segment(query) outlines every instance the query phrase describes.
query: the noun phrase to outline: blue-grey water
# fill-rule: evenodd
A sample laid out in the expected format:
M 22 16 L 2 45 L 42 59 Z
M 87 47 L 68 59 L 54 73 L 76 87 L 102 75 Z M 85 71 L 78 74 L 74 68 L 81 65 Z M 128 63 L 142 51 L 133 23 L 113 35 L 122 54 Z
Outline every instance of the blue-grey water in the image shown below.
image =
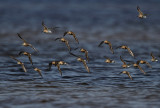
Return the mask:
M 160 60 L 160 11 L 160 0 L 116 0 L 112 1 L 106 0 L 29 0 L 25 1 L 19 0 L 7 0 L 3 1 L 0 1 L 0 57 L 0 108 L 45 108 L 43 107 L 51 108 L 105 108 L 111 107 L 118 108 L 160 108 L 160 62 L 150 62 L 151 57 L 150 54 L 151 52 Z M 69 54 L 68 50 L 64 43 L 58 41 L 54 41 L 55 38 L 64 36 L 62 35 L 66 30 L 70 30 L 74 32 L 79 40 L 80 44 L 76 43 L 72 36 L 68 35 L 65 37 L 69 42 L 72 49 L 79 47 L 84 48 L 88 50 L 90 61 L 86 63 L 90 69 L 91 73 L 88 73 L 85 69 L 82 63 L 77 61 L 75 57 Z M 133 67 L 123 69 L 121 66 L 120 55 L 126 60 L 135 61 L 142 59 L 147 61 L 152 65 L 151 69 L 141 63 L 142 67 L 147 74 L 145 75 L 139 70 Z M 31 52 L 34 66 L 42 70 L 43 79 L 40 77 L 38 73 L 34 71 L 32 66 L 26 56 L 18 56 L 19 51 L 26 51 Z M 59 72 L 54 65 L 50 71 L 48 69 L 48 63 L 55 60 L 62 60 L 68 63 L 70 65 L 62 65 L 61 68 L 63 75 L 61 78 Z M 51 34 L 42 33 L 42 19 L 48 27 L 59 27 L 55 33 Z M 40 51 L 36 54 L 31 48 L 22 46 L 22 41 L 16 34 L 20 33 L 24 39 L 30 43 Z M 102 45 L 102 47 L 98 47 L 98 44 L 103 40 L 107 40 L 112 43 L 115 54 L 112 54 L 107 45 Z M 115 48 L 121 45 L 128 45 L 135 54 L 135 58 L 131 57 L 128 52 L 122 49 L 117 49 Z M 148 14 L 147 19 L 140 19 L 137 17 L 138 13 L 136 9 L 136 5 L 139 5 L 142 11 Z M 8 56 L 13 56 L 15 57 L 24 63 L 28 72 L 26 74 L 17 63 Z M 116 61 L 116 63 L 110 64 L 105 63 L 105 55 Z M 118 74 L 124 70 L 131 72 L 130 73 L 134 80 L 130 80 L 126 74 Z M 77 50 L 72 50 L 73 53 L 82 57 L 85 58 L 84 54 Z

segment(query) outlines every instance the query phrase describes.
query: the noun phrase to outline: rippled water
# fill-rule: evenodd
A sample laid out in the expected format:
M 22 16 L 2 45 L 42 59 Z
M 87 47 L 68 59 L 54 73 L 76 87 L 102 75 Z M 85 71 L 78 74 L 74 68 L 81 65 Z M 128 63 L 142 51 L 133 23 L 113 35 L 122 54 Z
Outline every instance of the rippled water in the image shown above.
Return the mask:
M 159 100 L 160 102 L 160 71 L 159 62 L 150 62 L 150 53 L 152 52 L 159 60 L 160 54 L 159 32 L 160 26 L 159 14 L 160 10 L 159 8 L 160 2 L 157 0 L 140 1 L 122 0 L 111 1 L 101 0 L 84 0 L 86 1 L 71 0 L 67 1 L 63 0 L 54 0 L 24 1 L 16 0 L 14 1 L 9 0 L 5 1 L 0 1 L 0 11 L 1 15 L 0 20 L 1 24 L 0 29 L 0 83 L 0 106 L 5 108 L 16 107 L 14 108 L 43 107 L 71 107 L 75 108 L 82 107 L 86 108 L 91 107 L 99 108 L 100 107 L 129 107 L 158 108 L 160 105 Z M 65 36 L 69 41 L 71 48 L 82 47 L 88 50 L 90 60 L 87 64 L 91 71 L 89 74 L 85 69 L 82 63 L 78 62 L 75 57 L 70 55 L 65 44 L 58 41 L 53 41 L 57 37 L 62 37 L 64 30 L 71 30 L 75 32 L 80 42 L 79 46 L 75 41 L 72 36 Z M 132 67 L 125 69 L 121 67 L 120 55 L 126 60 L 137 62 L 136 61 L 140 59 L 148 61 L 152 65 L 152 69 L 144 65 L 141 65 L 144 70 L 147 74 L 145 75 L 139 70 Z M 34 66 L 42 70 L 43 78 L 40 77 L 38 73 L 34 71 L 26 56 L 18 56 L 18 54 L 21 50 L 31 52 Z M 63 60 L 70 64 L 61 66 L 63 76 L 61 77 L 57 68 L 53 66 L 51 71 L 48 70 L 48 63 L 54 60 Z M 51 35 L 42 33 L 42 29 L 41 22 L 43 19 L 48 26 L 59 26 L 58 32 Z M 17 35 L 17 32 L 22 34 L 23 37 L 39 50 L 39 53 L 35 53 L 32 49 L 21 46 L 22 42 Z M 136 6 L 139 5 L 143 11 L 149 14 L 147 19 L 141 20 L 137 18 Z M 106 39 L 112 43 L 115 54 L 113 55 L 107 46 L 98 47 L 98 43 Z M 24 62 L 28 72 L 24 73 L 20 66 L 16 64 L 16 62 L 9 57 L 11 55 Z M 115 48 L 121 45 L 128 45 L 135 54 L 135 59 L 128 54 L 128 52 L 121 49 L 117 49 Z M 124 70 L 129 71 L 134 80 L 130 80 L 126 75 L 118 74 Z M 110 64 L 105 63 L 105 55 L 116 61 L 116 63 Z M 77 50 L 73 51 L 73 53 L 85 58 L 83 53 L 81 53 Z

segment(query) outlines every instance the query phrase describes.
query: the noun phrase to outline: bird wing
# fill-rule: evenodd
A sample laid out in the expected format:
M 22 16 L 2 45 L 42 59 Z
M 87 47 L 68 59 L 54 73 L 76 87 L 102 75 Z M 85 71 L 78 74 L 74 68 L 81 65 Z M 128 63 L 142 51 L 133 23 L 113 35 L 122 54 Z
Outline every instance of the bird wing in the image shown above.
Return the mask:
M 55 41 L 60 39 L 62 38 L 56 38 Z
M 108 44 L 112 53 L 114 54 L 113 47 L 112 49 L 112 45 L 109 41 L 109 44 Z
M 148 64 L 146 65 L 151 68 L 153 67 L 149 64 L 150 63 L 146 61 L 145 64 Z
M 40 69 L 37 70 L 37 71 L 42 78 L 43 78 L 42 74 Z
M 151 55 L 152 59 L 155 59 L 155 57 L 152 52 Z
M 77 42 L 79 45 L 79 42 L 77 38 L 76 37 L 75 33 L 72 32 L 72 34 L 74 38 Z
M 28 53 L 28 57 L 31 64 L 33 65 L 32 59 L 30 55 Z
M 48 29 L 45 25 L 43 20 L 42 22 L 42 26 L 43 26 L 45 30 Z
M 19 60 L 12 56 L 10 56 L 10 57 L 18 62 L 21 62 Z
M 37 52 L 39 51 L 30 44 L 29 45 L 30 47 Z
M 121 56 L 120 55 L 120 59 L 123 63 L 124 64 L 126 65 L 125 61 L 123 60 Z
M 18 55 L 20 55 L 25 51 L 20 51 Z
M 87 65 L 85 60 L 82 60 L 83 63 L 85 67 L 88 72 L 89 74 L 90 72 L 90 71 Z
M 69 51 L 70 54 L 76 57 L 81 58 L 81 57 L 74 54 L 70 52 Z
M 103 41 L 102 40 L 98 46 L 99 47 L 105 42 Z
M 52 62 L 50 62 L 49 65 L 49 70 L 51 70 Z
M 61 76 L 62 76 L 62 72 L 61 71 L 60 66 L 61 65 L 57 64 L 57 67 L 59 71 Z
M 143 72 L 145 74 L 147 73 L 145 72 L 144 71 L 138 63 L 137 65 L 141 72 Z
M 143 13 L 140 9 L 138 5 L 137 7 L 137 11 L 140 12 L 138 13 L 143 15 Z
M 131 80 L 133 80 L 129 72 L 126 72 L 126 73 Z
M 88 62 L 89 61 L 88 52 L 89 51 L 85 51 L 85 55 Z
M 134 55 L 130 48 L 126 47 L 131 56 L 135 57 L 134 56 Z
M 21 40 L 22 40 L 26 43 L 27 43 L 26 40 L 23 39 L 19 33 L 17 33 L 17 34 Z
M 28 72 L 27 71 L 23 63 L 21 63 L 22 69 L 23 67 L 24 72 Z
M 70 52 L 71 50 L 71 48 L 70 48 L 68 40 L 65 40 L 65 43 L 69 50 Z
M 62 36 L 64 36 L 69 32 L 65 31 L 67 32 L 64 32 L 64 35 Z

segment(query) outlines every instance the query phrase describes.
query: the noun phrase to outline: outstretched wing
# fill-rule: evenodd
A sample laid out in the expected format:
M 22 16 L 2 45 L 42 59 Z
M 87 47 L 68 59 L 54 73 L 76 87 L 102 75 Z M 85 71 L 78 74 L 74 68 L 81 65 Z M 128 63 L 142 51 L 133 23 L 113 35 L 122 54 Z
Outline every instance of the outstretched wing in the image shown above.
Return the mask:
M 56 38 L 55 41 L 60 39 L 62 38 Z
M 155 57 L 151 51 L 151 55 L 152 59 L 155 59 Z
M 134 56 L 134 55 L 130 48 L 126 47 L 131 56 L 135 57 Z
M 130 74 L 131 73 L 127 72 L 126 73 L 131 80 L 133 80 L 133 79 Z
M 22 69 L 25 71 L 23 72 L 27 72 L 27 71 L 23 63 L 21 63 Z
M 126 65 L 125 61 L 123 60 L 121 56 L 120 55 L 120 59 L 123 63 L 124 64 Z
M 103 41 L 102 40 L 98 46 L 99 47 L 105 42 Z
M 61 73 L 60 65 L 58 63 L 57 67 L 59 71 L 61 76 L 62 76 L 62 71 Z
M 69 51 L 71 51 L 71 49 L 69 45 L 69 43 L 66 39 L 65 43 L 68 48 Z
M 87 65 L 85 60 L 82 60 L 82 61 L 84 65 L 84 66 L 88 72 L 89 74 L 90 72 L 90 71 Z
M 62 36 L 64 36 L 69 32 L 65 31 L 67 32 L 64 32 L 64 35 Z
M 89 61 L 88 52 L 89 51 L 85 51 L 85 55 L 88 62 Z
M 137 10 L 139 13 L 139 14 L 143 15 L 143 12 L 141 11 L 139 6 L 137 6 Z
M 150 63 L 146 61 L 145 63 L 146 63 L 149 68 L 151 68 L 153 67 L 149 64 Z
M 70 52 L 69 51 L 70 54 L 78 58 L 82 58 L 81 57 L 74 54 Z
M 25 51 L 20 51 L 18 55 L 20 55 Z
M 21 62 L 19 60 L 12 56 L 10 56 L 10 57 L 18 62 Z
M 32 59 L 30 55 L 28 55 L 29 60 L 32 65 L 33 65 Z
M 146 72 L 144 72 L 144 71 L 138 63 L 137 65 L 138 67 L 142 73 L 146 74 Z
M 114 54 L 113 47 L 112 49 L 112 45 L 109 41 L 109 44 L 108 44 L 112 53 L 113 54 Z
M 77 42 L 79 45 L 79 42 L 77 38 L 76 37 L 75 33 L 72 32 L 72 34 L 74 38 Z
M 51 70 L 52 62 L 50 62 L 49 65 L 49 70 Z
M 43 26 L 45 30 L 48 29 L 45 25 L 43 20 L 42 22 L 42 26 Z
M 39 51 L 30 44 L 29 45 L 30 47 L 37 52 Z
M 18 32 L 17 34 L 21 40 L 22 40 L 27 43 L 21 36 Z

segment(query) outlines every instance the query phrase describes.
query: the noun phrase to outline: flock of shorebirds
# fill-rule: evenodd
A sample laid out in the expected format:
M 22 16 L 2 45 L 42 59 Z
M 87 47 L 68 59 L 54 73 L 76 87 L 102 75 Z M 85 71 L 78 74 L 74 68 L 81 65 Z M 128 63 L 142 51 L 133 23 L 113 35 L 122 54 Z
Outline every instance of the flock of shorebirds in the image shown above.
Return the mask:
M 82 62 L 87 72 L 90 73 L 90 70 L 88 66 L 87 67 L 87 62 L 89 62 L 89 60 L 88 51 L 86 49 L 77 47 L 79 48 L 73 49 L 75 50 L 79 49 L 79 51 L 85 54 L 85 58 L 87 59 L 84 59 L 81 57 L 72 53 L 68 40 L 64 38 L 66 35 L 70 35 L 73 36 L 73 37 L 78 44 L 79 44 L 79 42 L 74 32 L 70 31 L 66 31 L 65 33 L 64 31 L 63 37 L 59 38 L 56 38 L 55 41 L 59 40 L 61 42 L 65 43 L 65 44 L 69 51 L 69 54 L 76 57 L 77 59 L 77 61 Z M 120 60 L 121 60 L 123 64 L 122 65 L 123 68 L 127 68 L 131 66 L 139 68 L 139 69 L 143 74 L 147 74 L 146 73 L 142 68 L 140 65 L 141 64 L 145 64 L 150 68 L 152 67 L 149 62 L 148 62 L 144 60 L 139 60 L 135 63 L 131 62 L 132 61 L 123 60 L 123 59 L 120 55 Z M 61 76 L 62 76 L 62 72 L 60 66 L 62 65 L 66 65 L 67 63 L 63 61 L 53 61 L 49 63 L 48 62 L 49 68 L 47 69 L 51 70 L 52 65 L 53 65 L 58 68 L 59 71 Z M 19 55 L 23 55 L 28 56 L 29 60 L 33 67 L 34 71 L 37 71 L 42 78 L 43 78 L 42 74 L 40 69 L 36 67 L 34 67 L 32 60 L 31 55 L 30 53 L 25 51 L 21 51 L 20 53 L 19 51 Z M 45 25 L 43 21 L 42 22 L 43 32 L 47 34 L 51 34 L 55 32 L 58 27 L 49 28 Z M 22 37 L 19 33 L 17 33 L 18 37 L 23 41 L 22 45 L 26 47 L 31 47 L 35 52 L 39 52 L 38 51 L 33 45 L 29 43 L 24 39 Z M 101 43 L 97 46 L 100 47 L 104 44 L 108 45 L 110 50 L 112 54 L 114 54 L 114 50 L 113 50 L 111 42 L 107 41 L 109 40 L 105 40 L 101 42 L 99 42 Z M 128 46 L 124 45 L 118 47 L 115 49 L 122 49 L 127 50 L 129 54 L 133 57 L 135 57 L 133 52 L 132 51 Z M 27 72 L 27 70 L 24 65 L 25 64 L 16 58 L 12 56 L 10 56 L 13 60 L 17 61 L 17 64 L 21 65 L 24 72 Z M 139 14 L 138 13 L 138 17 L 142 19 L 145 18 L 146 18 L 146 14 L 145 14 L 140 10 L 139 6 L 137 6 L 137 10 Z M 110 58 L 105 56 L 106 60 L 104 61 L 107 63 L 115 63 L 115 61 L 111 59 Z M 158 60 L 153 54 L 152 52 L 151 54 L 151 62 L 157 62 Z M 130 74 L 131 73 L 127 71 L 123 71 L 119 74 L 127 74 L 130 79 L 133 80 L 133 79 Z M 127 64 L 127 62 L 130 62 L 130 64 Z

